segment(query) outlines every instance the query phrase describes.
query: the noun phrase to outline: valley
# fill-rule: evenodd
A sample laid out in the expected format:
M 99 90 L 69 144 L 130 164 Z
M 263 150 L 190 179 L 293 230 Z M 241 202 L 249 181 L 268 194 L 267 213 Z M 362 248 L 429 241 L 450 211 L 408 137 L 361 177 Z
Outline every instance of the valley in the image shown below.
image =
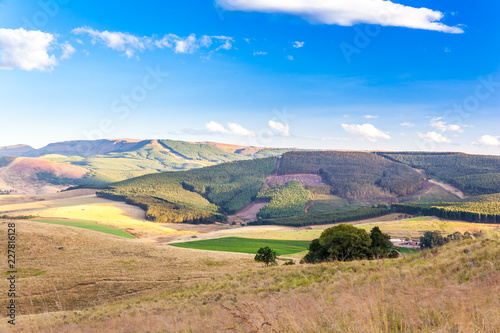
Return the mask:
M 500 197 L 489 185 L 470 188 L 472 181 L 466 184 L 457 180 L 473 176 L 474 185 L 484 176 L 487 183 L 495 165 L 489 157 L 452 155 L 462 169 L 445 177 L 410 154 L 402 160 L 398 154 L 347 151 L 286 151 L 274 156 L 255 158 L 256 154 L 269 154 L 267 149 L 205 143 L 199 144 L 155 140 L 117 143 L 118 151 L 110 152 L 107 144 L 98 151 L 104 155 L 70 156 L 49 154 L 38 157 L 1 158 L 0 173 L 4 187 L 18 184 L 16 191 L 32 186 L 32 190 L 0 196 L 0 224 L 15 223 L 21 240 L 19 244 L 19 329 L 30 332 L 77 331 L 84 326 L 91 332 L 117 329 L 123 325 L 121 314 L 128 313 L 126 326 L 154 331 L 171 318 L 162 314 L 167 309 L 178 317 L 168 325 L 198 329 L 200 320 L 217 330 L 224 328 L 213 319 L 215 312 L 240 332 L 252 331 L 254 324 L 268 323 L 279 331 L 294 323 L 281 316 L 262 315 L 262 311 L 294 311 L 294 318 L 301 318 L 303 328 L 309 317 L 316 322 L 325 321 L 314 306 L 319 299 L 326 307 L 338 306 L 337 300 L 374 303 L 382 296 L 392 300 L 387 306 L 411 331 L 441 327 L 465 320 L 463 306 L 435 301 L 434 295 L 444 286 L 447 293 L 469 292 L 467 300 L 494 310 L 497 302 L 480 292 L 479 285 L 486 283 L 492 288 L 498 288 L 497 278 L 483 258 L 495 266 L 500 234 Z M 394 239 L 419 240 L 426 232 L 437 231 L 442 235 L 470 233 L 475 239 L 446 245 L 435 252 L 413 252 L 401 247 L 399 259 L 362 260 L 358 262 L 328 262 L 317 265 L 301 263 L 311 242 L 342 222 L 368 232 L 376 227 Z M 417 305 L 396 303 L 397 296 L 417 293 L 429 310 L 448 314 L 438 324 L 427 320 L 416 322 L 409 314 Z M 278 265 L 267 268 L 254 261 L 255 252 L 266 245 L 276 250 Z M 343 325 L 357 331 L 363 328 L 354 323 L 365 318 L 366 310 L 351 313 L 358 321 L 345 321 Z M 448 163 L 449 154 L 434 154 L 430 163 Z M 343 308 L 328 315 L 340 322 L 347 314 Z M 381 310 L 373 314 L 373 328 L 385 316 Z M 472 256 L 477 256 L 476 266 L 461 265 Z M 382 283 L 388 288 L 383 292 L 367 292 Z M 0 228 L 0 242 L 4 247 L 6 228 Z M 467 169 L 468 160 L 486 167 Z M 310 310 L 296 308 L 299 303 L 311 304 Z M 54 186 L 54 191 L 34 190 L 38 187 Z M 435 286 L 422 292 L 420 284 Z M 490 321 L 481 327 L 500 327 Z M 175 170 L 176 162 L 189 169 Z M 324 296 L 326 289 L 335 299 Z M 0 330 L 5 324 L 5 318 L 0 320 Z M 473 315 L 482 319 L 494 313 L 488 315 Z M 388 322 L 393 328 L 400 324 Z

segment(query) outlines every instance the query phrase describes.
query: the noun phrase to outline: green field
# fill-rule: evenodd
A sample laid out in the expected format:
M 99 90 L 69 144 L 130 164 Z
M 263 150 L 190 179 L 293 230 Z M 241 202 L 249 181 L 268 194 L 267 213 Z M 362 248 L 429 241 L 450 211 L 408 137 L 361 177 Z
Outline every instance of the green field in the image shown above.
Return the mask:
M 405 254 L 415 254 L 420 252 L 417 250 L 412 249 L 408 248 L 400 247 L 395 247 L 400 253 Z
M 96 231 L 105 233 L 125 238 L 133 239 L 137 237 L 130 234 L 123 230 L 109 226 L 101 225 L 94 222 L 89 221 L 67 220 L 52 220 L 39 219 L 35 220 L 30 221 L 38 222 L 54 224 L 69 226 L 74 227 Z
M 234 252 L 256 254 L 259 248 L 268 246 L 272 249 L 276 251 L 278 255 L 286 255 L 304 251 L 308 249 L 310 241 L 292 240 L 253 239 L 249 238 L 231 237 L 224 238 L 215 239 L 169 244 L 177 247 L 197 249 L 217 251 Z

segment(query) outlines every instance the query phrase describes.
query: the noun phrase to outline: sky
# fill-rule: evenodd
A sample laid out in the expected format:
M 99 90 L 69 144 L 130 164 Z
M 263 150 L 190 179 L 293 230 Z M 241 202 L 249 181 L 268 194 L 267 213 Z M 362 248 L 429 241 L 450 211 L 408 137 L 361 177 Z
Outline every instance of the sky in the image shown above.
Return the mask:
M 253 146 L 408 151 L 459 151 L 483 154 L 500 154 L 500 25 L 498 21 L 500 2 L 493 0 L 478 1 L 422 0 L 270 0 L 154 1 L 0 0 L 0 146 L 27 144 L 37 148 L 57 141 L 129 138 L 140 139 L 170 139 L 200 142 L 212 141 Z

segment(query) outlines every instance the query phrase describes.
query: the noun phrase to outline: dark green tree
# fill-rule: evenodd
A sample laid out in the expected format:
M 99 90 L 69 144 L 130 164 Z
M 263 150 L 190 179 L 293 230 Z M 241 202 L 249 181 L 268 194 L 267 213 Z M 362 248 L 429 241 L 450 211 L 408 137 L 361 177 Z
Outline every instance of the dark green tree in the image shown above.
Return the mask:
M 444 245 L 445 244 L 445 240 L 441 234 L 437 231 L 428 231 L 424 233 L 424 234 L 420 239 L 420 245 L 421 249 L 430 249 L 435 247 Z
M 273 250 L 267 246 L 259 249 L 254 259 L 258 262 L 262 262 L 265 263 L 266 267 L 270 264 L 276 264 L 276 261 L 277 253 Z
M 348 261 L 358 259 L 362 259 L 371 257 L 370 247 L 372 242 L 369 235 L 365 230 L 357 228 L 348 224 L 340 224 L 340 225 L 324 230 L 319 239 L 319 244 L 324 247 L 329 254 L 329 258 L 341 261 Z
M 386 257 L 393 258 L 399 255 L 397 251 L 393 250 L 393 245 L 390 241 L 390 236 L 386 234 L 382 233 L 379 227 L 374 227 L 370 233 L 370 237 L 372 241 L 371 246 L 371 251 L 374 258 L 388 258 Z

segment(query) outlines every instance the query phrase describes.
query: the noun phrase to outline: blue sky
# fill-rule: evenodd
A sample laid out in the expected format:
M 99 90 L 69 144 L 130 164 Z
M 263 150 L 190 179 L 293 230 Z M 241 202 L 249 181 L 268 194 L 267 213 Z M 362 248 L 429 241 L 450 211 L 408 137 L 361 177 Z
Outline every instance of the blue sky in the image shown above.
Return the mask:
M 499 154 L 500 60 L 499 26 L 500 2 L 491 0 L 476 2 L 438 1 L 325 0 L 302 0 L 130 1 L 115 2 L 62 0 L 18 1 L 0 1 L 0 146 L 24 143 L 39 147 L 54 141 L 107 138 L 166 138 L 193 141 L 215 141 L 247 145 L 333 149 L 428 150 Z

